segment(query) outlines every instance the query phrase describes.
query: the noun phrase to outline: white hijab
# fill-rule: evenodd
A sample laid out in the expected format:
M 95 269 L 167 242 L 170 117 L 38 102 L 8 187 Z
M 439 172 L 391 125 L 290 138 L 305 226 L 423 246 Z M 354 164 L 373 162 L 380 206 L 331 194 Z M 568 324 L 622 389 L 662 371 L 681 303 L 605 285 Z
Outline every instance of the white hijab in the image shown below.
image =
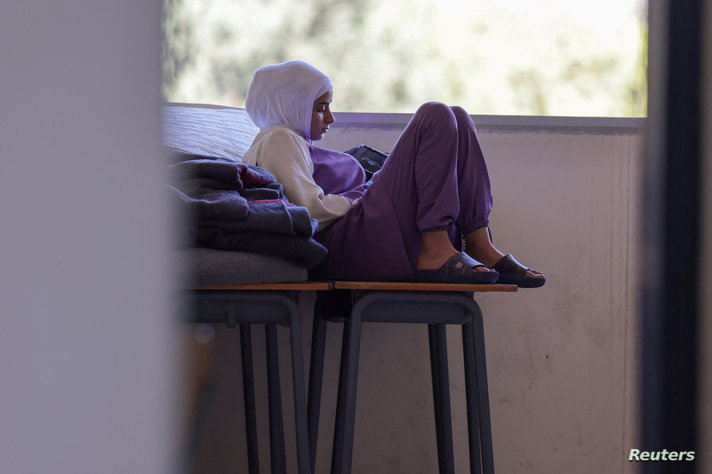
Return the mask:
M 311 121 L 314 101 L 319 97 L 332 89 L 331 81 L 327 76 L 312 66 L 302 61 L 290 61 L 284 63 L 262 67 L 255 72 L 246 99 L 246 110 L 252 121 L 261 129 L 277 125 L 287 125 L 310 141 Z

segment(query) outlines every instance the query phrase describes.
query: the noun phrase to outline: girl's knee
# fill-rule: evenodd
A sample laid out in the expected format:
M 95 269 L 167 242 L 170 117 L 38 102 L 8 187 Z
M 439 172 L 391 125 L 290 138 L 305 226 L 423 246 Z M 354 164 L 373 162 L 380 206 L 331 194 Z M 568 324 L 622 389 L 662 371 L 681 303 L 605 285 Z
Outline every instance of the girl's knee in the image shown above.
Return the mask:
M 466 111 L 465 109 L 460 106 L 452 106 L 451 109 L 455 115 L 459 118 L 465 116 L 463 117 L 468 117 L 469 115 Z
M 452 112 L 451 107 L 441 102 L 431 101 L 432 102 L 427 102 L 421 105 L 416 113 L 429 114 L 443 114 L 450 115 Z
M 452 106 L 451 109 L 456 119 L 458 124 L 470 124 L 474 125 L 470 116 L 467 111 L 463 108 L 459 106 Z
M 434 101 L 422 104 L 416 112 L 416 116 L 426 120 L 441 124 L 450 124 L 456 128 L 457 126 L 457 120 L 454 112 L 451 107 L 443 103 Z

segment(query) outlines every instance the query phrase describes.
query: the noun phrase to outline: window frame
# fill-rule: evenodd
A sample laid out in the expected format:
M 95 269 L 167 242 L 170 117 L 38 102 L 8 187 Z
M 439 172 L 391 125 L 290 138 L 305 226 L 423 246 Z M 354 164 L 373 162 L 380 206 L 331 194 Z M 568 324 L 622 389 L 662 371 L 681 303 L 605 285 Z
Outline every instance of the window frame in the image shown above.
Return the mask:
M 528 132 L 557 131 L 565 133 L 583 133 L 597 135 L 624 134 L 641 134 L 647 121 L 647 117 L 578 117 L 529 115 L 525 116 L 507 115 L 470 115 L 479 131 L 494 130 L 501 132 Z M 402 130 L 407 124 L 413 114 L 405 113 L 338 112 L 334 112 L 335 122 L 332 127 L 339 128 L 385 130 Z

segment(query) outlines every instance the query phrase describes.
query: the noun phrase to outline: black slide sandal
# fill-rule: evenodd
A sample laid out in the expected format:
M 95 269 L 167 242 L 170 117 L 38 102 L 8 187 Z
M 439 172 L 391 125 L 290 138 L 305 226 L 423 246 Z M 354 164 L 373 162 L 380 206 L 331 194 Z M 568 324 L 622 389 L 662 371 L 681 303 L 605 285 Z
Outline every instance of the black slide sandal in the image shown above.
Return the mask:
M 474 271 L 475 267 L 485 266 L 463 252 L 460 252 L 446 261 L 444 265 L 436 270 L 416 270 L 416 280 L 420 282 L 441 283 L 458 283 L 481 284 L 494 283 L 500 276 L 497 271 Z
M 543 286 L 546 281 L 546 277 L 529 277 L 525 275 L 529 269 L 517 261 L 511 254 L 507 254 L 498 261 L 492 268 L 498 271 L 500 276 L 496 283 L 507 284 L 515 284 L 519 287 L 524 288 L 535 288 Z

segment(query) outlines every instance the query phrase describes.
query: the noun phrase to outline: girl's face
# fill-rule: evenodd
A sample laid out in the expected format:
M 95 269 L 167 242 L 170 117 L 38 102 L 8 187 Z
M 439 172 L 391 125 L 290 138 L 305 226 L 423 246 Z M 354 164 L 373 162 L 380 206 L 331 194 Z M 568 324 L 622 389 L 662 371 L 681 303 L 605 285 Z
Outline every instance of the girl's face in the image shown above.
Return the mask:
M 330 105 L 333 95 L 332 91 L 328 91 L 314 101 L 312 115 L 310 135 L 310 139 L 315 141 L 323 138 L 329 127 L 335 120 L 330 110 Z

